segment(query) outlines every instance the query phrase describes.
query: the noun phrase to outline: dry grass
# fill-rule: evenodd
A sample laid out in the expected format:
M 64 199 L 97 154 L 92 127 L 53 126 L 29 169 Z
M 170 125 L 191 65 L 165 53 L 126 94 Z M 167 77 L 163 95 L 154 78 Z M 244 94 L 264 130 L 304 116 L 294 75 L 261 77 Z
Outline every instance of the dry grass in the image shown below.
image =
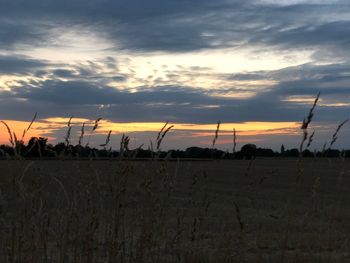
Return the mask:
M 249 161 L 168 162 L 152 161 L 147 162 L 135 161 L 3 161 L 2 170 L 5 175 L 0 178 L 0 224 L 1 228 L 0 245 L 0 262 L 346 262 L 349 258 L 350 211 L 348 207 L 349 161 L 337 160 L 331 168 L 326 159 L 303 161 L 305 175 L 299 188 L 294 187 L 295 178 L 294 169 L 296 159 L 256 159 L 250 170 L 249 176 L 245 176 Z M 340 185 L 337 176 L 340 164 L 346 169 Z
M 343 126 L 347 123 L 349 119 L 344 120 L 342 123 L 339 124 L 334 133 L 332 136 L 332 139 L 330 143 L 329 149 L 331 149 L 331 148 L 337 140 L 338 138 L 338 134 Z
M 314 131 L 310 137 L 309 136 L 308 130 L 309 126 L 311 123 L 314 116 L 314 111 L 318 102 L 320 97 L 320 93 L 318 93 L 310 110 L 306 118 L 303 120 L 301 128 L 303 135 L 299 148 L 299 152 L 300 158 L 302 158 L 304 147 L 305 142 L 309 139 L 308 146 L 310 146 L 314 135 Z
M 218 138 L 220 127 L 221 123 L 220 120 L 217 124 L 217 126 L 215 132 L 214 138 L 212 144 L 212 148 L 214 148 L 216 144 L 216 142 Z

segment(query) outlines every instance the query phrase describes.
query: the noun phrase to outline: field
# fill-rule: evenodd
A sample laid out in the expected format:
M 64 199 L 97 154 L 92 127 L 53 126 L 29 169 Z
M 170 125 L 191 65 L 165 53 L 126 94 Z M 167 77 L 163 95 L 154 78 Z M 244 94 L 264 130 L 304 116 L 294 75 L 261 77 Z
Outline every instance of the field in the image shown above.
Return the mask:
M 1 160 L 0 193 L 0 262 L 350 262 L 350 173 L 350 162 L 345 159 L 315 159 L 270 159 L 251 160 L 176 161 L 60 160 L 49 161 L 39 160 Z

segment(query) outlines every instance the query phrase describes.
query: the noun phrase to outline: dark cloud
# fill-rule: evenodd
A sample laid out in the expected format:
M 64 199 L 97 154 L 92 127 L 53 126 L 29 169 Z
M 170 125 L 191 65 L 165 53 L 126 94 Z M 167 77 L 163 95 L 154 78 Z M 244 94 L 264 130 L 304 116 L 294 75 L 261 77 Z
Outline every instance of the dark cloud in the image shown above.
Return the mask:
M 11 49 L 15 49 L 19 46 L 17 45 L 26 46 L 24 45 L 31 46 L 47 42 L 47 34 L 49 26 L 46 24 L 40 24 L 36 21 L 37 17 L 30 17 L 27 19 L 18 19 L 18 15 L 10 15 L 9 13 L 5 13 L 6 8 L 1 7 L 2 13 L 0 17 L 0 49 L 4 49 L 8 50 Z
M 77 73 L 75 71 L 67 69 L 57 69 L 52 72 L 55 76 L 56 76 L 60 78 L 68 78 L 77 77 Z
M 350 12 L 350 4 L 338 5 L 331 4 L 313 5 L 302 4 L 289 6 L 263 6 L 251 1 L 242 2 L 232 1 L 218 1 L 215 7 L 208 5 L 199 6 L 203 8 L 196 9 L 195 3 L 192 7 L 192 12 L 187 10 L 167 16 L 147 18 L 141 23 L 134 23 L 120 24 L 111 28 L 107 27 L 107 37 L 118 42 L 120 46 L 127 49 L 149 51 L 164 51 L 179 52 L 207 49 L 212 49 L 232 47 L 257 46 L 273 46 L 279 49 L 335 48 L 349 49 L 349 20 L 337 20 L 337 16 L 344 16 Z
M 283 30 L 274 28 L 262 31 L 260 34 L 256 34 L 252 40 L 252 42 L 263 43 L 270 45 L 279 45 L 282 47 L 290 49 L 293 48 L 304 48 L 312 47 L 316 48 L 321 47 L 337 48 L 349 50 L 350 44 L 350 21 L 338 21 L 317 25 L 312 24 L 310 20 L 310 24 L 304 25 L 287 30 Z
M 47 66 L 47 62 L 39 60 L 29 58 L 24 56 L 16 55 L 0 55 L 0 74 L 10 75 L 21 74 L 28 74 L 32 73 L 38 69 L 40 69 Z
M 259 71 L 261 72 L 247 73 L 239 73 L 233 74 L 227 77 L 228 80 L 247 81 L 260 80 L 268 78 L 268 72 L 264 71 Z
M 36 39 L 38 44 L 46 44 L 52 40 L 42 41 L 42 31 L 46 31 L 46 37 L 50 37 L 50 29 L 77 25 L 83 26 L 99 32 L 106 37 L 117 41 L 123 48 L 132 49 L 155 50 L 168 50 L 167 45 L 172 50 L 191 50 L 209 46 L 200 35 L 202 31 L 195 20 L 196 16 L 203 14 L 214 8 L 222 8 L 222 4 L 217 4 L 207 0 L 203 1 L 196 0 L 164 1 L 154 0 L 145 2 L 140 0 L 126 1 L 98 0 L 86 2 L 81 0 L 73 1 L 62 0 L 58 1 L 35 0 L 31 1 L 8 1 L 2 0 L 0 4 L 0 10 L 6 10 L 6 14 L 2 14 L 5 22 L 0 26 L 1 38 L 7 41 L 2 43 L 3 48 L 11 48 L 13 44 L 30 42 Z M 37 26 L 41 24 L 46 24 L 45 28 Z M 20 16 L 21 20 L 13 19 Z M 26 21 L 25 23 L 17 21 Z
M 226 75 L 226 79 L 231 80 L 251 81 L 256 80 L 261 80 L 266 79 L 275 80 L 279 82 L 286 82 L 290 80 L 295 81 L 319 81 L 319 85 L 324 80 L 335 78 L 350 76 L 350 63 L 346 62 L 347 63 L 338 63 L 334 64 L 318 65 L 314 63 L 309 63 L 303 64 L 296 66 L 292 66 L 284 68 L 277 70 L 272 70 L 256 71 Z
M 0 48 L 11 48 L 15 44 L 31 43 L 35 41 L 39 44 L 53 43 L 56 36 L 52 33 L 52 29 L 80 26 L 114 42 L 116 49 L 126 49 L 136 51 L 157 51 L 180 52 L 251 45 L 272 45 L 287 49 L 325 46 L 333 48 L 340 47 L 348 50 L 349 42 L 349 20 L 350 4 L 344 1 L 336 3 L 280 5 L 264 4 L 260 1 L 254 0 L 243 1 L 233 0 L 220 0 L 216 1 L 206 0 L 180 0 L 176 1 L 164 0 L 153 0 L 149 1 L 135 0 L 94 0 L 90 1 L 46 0 L 21 1 L 17 0 L 1 0 L 0 5 L 0 10 L 7 10 L 2 15 L 2 22 L 0 26 Z
M 223 99 L 219 100 L 204 94 L 200 90 L 187 87 L 166 86 L 162 87 L 140 87 L 138 92 L 133 93 L 126 91 L 122 91 L 112 87 L 104 86 L 85 81 L 70 81 L 49 80 L 41 82 L 37 87 L 28 86 L 23 83 L 21 88 L 16 88 L 12 94 L 17 98 L 54 103 L 60 105 L 89 105 L 112 104 L 128 105 L 137 104 L 146 104 L 159 103 L 163 104 L 172 103 L 210 104 L 224 101 Z
M 123 82 L 127 80 L 127 77 L 125 76 L 119 75 L 121 76 L 114 76 L 112 79 L 117 82 Z

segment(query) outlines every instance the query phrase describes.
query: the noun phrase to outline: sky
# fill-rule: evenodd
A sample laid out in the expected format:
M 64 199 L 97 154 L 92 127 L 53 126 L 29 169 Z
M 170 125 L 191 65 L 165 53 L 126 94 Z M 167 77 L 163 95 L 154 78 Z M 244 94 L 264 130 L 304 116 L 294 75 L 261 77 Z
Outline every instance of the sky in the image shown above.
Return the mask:
M 321 95 L 310 130 L 315 130 L 315 140 L 311 148 L 318 148 L 330 141 L 336 126 L 350 116 L 350 4 L 348 0 L 215 0 L 148 0 L 0 0 L 0 116 L 16 133 L 21 134 L 36 111 L 39 115 L 28 136 L 45 136 L 53 143 L 63 141 L 69 117 L 73 116 L 72 142 L 77 141 L 83 123 L 90 129 L 95 119 L 101 117 L 103 121 L 93 137 L 94 145 L 102 144 L 107 133 L 112 130 L 111 145 L 117 148 L 123 132 L 130 136 L 132 146 L 148 145 L 166 121 L 174 125 L 163 144 L 164 149 L 183 149 L 190 146 L 210 147 L 218 120 L 222 123 L 217 148 L 232 149 L 232 132 L 236 128 L 238 145 L 254 143 L 261 147 L 279 149 L 282 143 L 288 148 L 297 147 L 301 139 L 300 125 L 319 91 Z M 348 123 L 340 132 L 335 148 L 350 148 L 348 137 L 350 128 Z M 7 128 L 0 126 L 0 143 L 8 143 Z

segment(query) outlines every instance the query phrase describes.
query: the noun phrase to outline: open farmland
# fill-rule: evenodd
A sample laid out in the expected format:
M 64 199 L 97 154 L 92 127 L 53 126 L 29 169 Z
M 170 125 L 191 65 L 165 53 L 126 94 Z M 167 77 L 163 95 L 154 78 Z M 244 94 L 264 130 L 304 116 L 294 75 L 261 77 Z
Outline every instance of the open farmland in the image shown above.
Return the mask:
M 301 163 L 296 159 L 271 159 L 252 160 L 176 161 L 125 161 L 33 160 L 5 160 L 1 162 L 0 191 L 0 262 L 346 262 L 350 261 L 350 245 L 349 241 L 350 227 L 350 162 L 346 159 L 302 159 Z

